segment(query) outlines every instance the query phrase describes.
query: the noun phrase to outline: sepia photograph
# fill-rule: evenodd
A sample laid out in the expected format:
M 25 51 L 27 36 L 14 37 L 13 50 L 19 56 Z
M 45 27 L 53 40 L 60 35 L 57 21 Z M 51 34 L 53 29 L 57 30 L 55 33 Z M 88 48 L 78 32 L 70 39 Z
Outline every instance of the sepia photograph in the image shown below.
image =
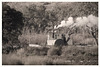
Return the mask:
M 2 2 L 2 65 L 98 65 L 98 46 L 99 48 L 98 41 L 98 7 L 99 2 L 92 2 L 88 1 L 90 2 Z

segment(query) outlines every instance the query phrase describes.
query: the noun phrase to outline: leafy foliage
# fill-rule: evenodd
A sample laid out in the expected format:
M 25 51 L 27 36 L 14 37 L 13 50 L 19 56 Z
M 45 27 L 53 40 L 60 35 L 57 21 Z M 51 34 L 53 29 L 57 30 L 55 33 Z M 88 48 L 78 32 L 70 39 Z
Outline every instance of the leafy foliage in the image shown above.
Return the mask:
M 25 3 L 15 3 L 17 6 L 14 8 L 20 11 L 24 14 L 24 19 L 25 17 L 24 22 L 26 28 L 27 26 L 30 30 L 31 31 L 35 31 L 37 33 L 44 32 L 48 27 L 52 27 L 53 30 L 54 25 L 58 25 L 63 19 L 66 20 L 67 20 L 67 18 L 71 16 L 74 17 L 88 16 L 88 15 L 92 14 L 96 16 L 98 16 L 98 2 L 70 2 L 72 3 L 68 2 L 69 3 L 65 2 L 54 2 L 56 3 L 52 2 L 53 3 L 47 2 L 35 2 L 31 3 L 27 3 L 28 6 L 24 6 L 27 4 Z M 12 7 L 15 5 L 12 3 L 8 4 Z M 19 9 L 18 7 L 22 6 L 20 7 L 23 7 Z M 23 5 L 20 5 L 21 4 Z
M 14 43 L 15 39 L 18 43 L 18 37 L 21 33 L 21 32 L 23 25 L 23 16 L 21 12 L 17 11 L 16 10 L 11 8 L 7 5 L 4 3 L 3 2 L 2 11 L 2 15 L 3 13 L 2 18 L 2 35 L 3 43 L 8 43 L 10 41 Z
M 43 18 L 45 18 L 45 9 L 47 9 L 43 6 L 30 5 L 27 9 L 28 9 L 28 14 L 27 15 L 29 16 L 25 17 L 25 23 L 26 21 L 25 26 L 26 26 L 30 29 L 33 29 L 36 33 L 40 33 L 41 30 L 43 32 L 44 31 L 47 24 L 47 20 Z

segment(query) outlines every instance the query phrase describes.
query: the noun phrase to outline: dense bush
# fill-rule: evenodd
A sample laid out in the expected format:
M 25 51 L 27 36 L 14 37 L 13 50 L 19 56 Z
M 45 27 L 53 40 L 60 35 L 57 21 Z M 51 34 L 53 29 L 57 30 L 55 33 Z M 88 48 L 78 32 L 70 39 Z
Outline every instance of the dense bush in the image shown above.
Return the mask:
M 51 47 L 48 51 L 47 55 L 50 56 L 57 55 L 57 56 L 61 55 L 62 51 L 61 53 L 61 47 L 53 47 L 55 46 Z
M 93 37 L 86 33 L 87 34 L 82 35 L 84 34 L 73 34 L 71 35 L 71 39 L 73 43 L 73 45 L 84 44 L 91 45 L 95 45 L 95 41 Z
M 43 55 L 47 55 L 47 52 L 49 48 L 45 47 L 27 47 L 26 50 L 26 54 L 29 55 L 36 55 L 40 56 Z

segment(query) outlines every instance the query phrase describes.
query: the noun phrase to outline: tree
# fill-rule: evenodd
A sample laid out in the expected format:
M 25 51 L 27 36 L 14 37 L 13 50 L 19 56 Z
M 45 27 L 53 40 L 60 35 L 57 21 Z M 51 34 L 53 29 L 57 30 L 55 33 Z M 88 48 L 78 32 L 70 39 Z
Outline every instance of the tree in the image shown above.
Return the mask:
M 4 44 L 10 42 L 10 40 L 12 44 L 13 43 L 18 42 L 18 37 L 21 33 L 21 31 L 23 27 L 24 23 L 23 25 L 23 14 L 21 12 L 17 11 L 16 10 L 11 8 L 7 5 L 5 4 L 7 3 L 3 3 L 2 8 L 2 39 Z
M 26 23 L 29 29 L 31 30 L 33 26 L 35 32 L 37 33 L 44 32 L 45 28 L 47 25 L 47 20 L 44 18 L 46 18 L 45 9 L 46 9 L 45 6 L 41 5 L 37 6 L 33 4 L 31 5 L 28 7 L 27 6 L 28 12 L 27 16 L 28 14 L 28 16 L 24 18 L 29 20 L 25 20 L 28 22 Z
M 53 10 L 49 12 L 49 22 L 51 25 L 49 26 L 53 28 L 52 29 L 53 33 L 52 38 L 54 38 L 54 27 L 56 24 L 58 20 L 56 14 L 57 13 Z
M 97 46 L 98 44 L 98 27 L 99 26 L 95 25 L 91 27 L 87 26 L 90 32 L 90 33 L 95 40 Z

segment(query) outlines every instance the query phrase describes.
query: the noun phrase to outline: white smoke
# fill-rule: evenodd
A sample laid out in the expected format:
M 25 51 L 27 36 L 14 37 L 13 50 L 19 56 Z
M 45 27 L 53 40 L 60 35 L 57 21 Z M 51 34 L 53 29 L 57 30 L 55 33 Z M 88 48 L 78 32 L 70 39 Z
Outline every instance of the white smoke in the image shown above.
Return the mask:
M 87 17 L 77 17 L 76 20 L 76 24 L 75 22 L 74 26 L 78 26 L 77 27 L 86 25 L 89 21 Z
M 98 25 L 98 17 L 92 16 L 94 15 L 89 15 L 88 17 L 89 21 L 88 25 L 92 27 L 92 26 L 97 25 Z
M 69 17 L 67 22 L 66 20 L 66 26 L 69 26 L 73 24 L 74 23 L 73 18 L 74 17 L 70 17 Z
M 61 27 L 65 27 L 66 25 L 66 21 L 64 20 L 62 21 L 61 22 L 60 26 L 59 24 L 57 28 Z
M 57 27 L 55 27 L 56 29 L 60 27 L 67 27 L 71 25 L 73 26 L 80 27 L 80 26 L 84 26 L 87 25 L 91 27 L 98 24 L 98 17 L 94 16 L 92 14 L 86 17 L 84 16 L 84 17 L 78 17 L 75 20 L 73 20 L 73 17 L 70 17 L 68 18 L 68 21 L 65 21 L 65 20 L 61 21 L 60 25 L 58 25 Z M 75 22 L 75 23 L 74 23 Z M 74 23 L 74 24 L 73 23 Z M 73 24 L 73 25 L 72 24 Z
M 60 25 L 56 26 L 58 27 L 55 26 L 54 28 L 56 29 L 60 27 L 65 27 L 69 26 L 74 23 L 73 18 L 74 17 L 70 17 L 69 16 L 68 21 L 62 20 L 64 21 L 61 21 Z

